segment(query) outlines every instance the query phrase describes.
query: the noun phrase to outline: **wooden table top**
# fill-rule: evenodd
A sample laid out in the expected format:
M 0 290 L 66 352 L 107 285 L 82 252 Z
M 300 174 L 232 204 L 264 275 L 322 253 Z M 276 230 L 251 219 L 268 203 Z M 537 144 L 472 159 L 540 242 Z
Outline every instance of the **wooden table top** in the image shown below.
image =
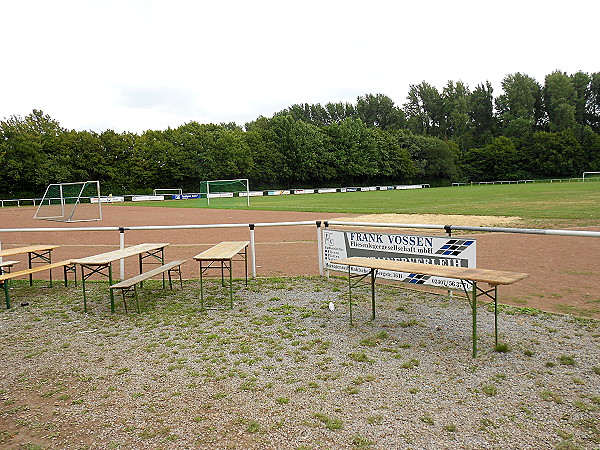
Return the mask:
M 0 257 L 10 256 L 13 255 L 26 253 L 41 252 L 45 251 L 52 250 L 59 247 L 59 245 L 47 245 L 39 244 L 37 245 L 33 245 L 21 247 L 12 248 L 0 250 Z
M 137 255 L 146 252 L 160 249 L 169 245 L 169 243 L 145 243 L 128 247 L 121 249 L 77 259 L 70 261 L 74 264 L 85 265 L 106 265 L 114 261 Z
M 250 244 L 250 241 L 224 241 L 193 257 L 196 261 L 217 260 L 230 260 L 241 251 Z
M 467 281 L 486 282 L 493 286 L 511 284 L 526 278 L 530 275 L 525 273 L 503 271 L 486 269 L 433 265 L 390 260 L 385 260 L 360 257 L 351 257 L 343 259 L 331 261 L 331 263 L 352 266 L 385 270 L 408 273 L 415 273 L 457 279 L 461 279 Z

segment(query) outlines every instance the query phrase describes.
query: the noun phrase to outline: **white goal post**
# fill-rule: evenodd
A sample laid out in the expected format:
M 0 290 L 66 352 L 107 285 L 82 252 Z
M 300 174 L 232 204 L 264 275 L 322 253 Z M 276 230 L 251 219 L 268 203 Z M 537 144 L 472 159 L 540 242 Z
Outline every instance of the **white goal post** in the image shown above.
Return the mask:
M 249 208 L 250 202 L 249 179 L 232 179 L 230 180 L 214 180 L 202 181 L 200 185 L 200 194 L 205 194 L 207 199 L 207 205 L 210 205 L 210 199 L 213 198 L 234 197 L 234 193 L 239 197 L 246 197 L 246 203 Z
M 48 185 L 34 216 L 34 219 L 40 219 L 67 222 L 96 221 L 102 220 L 100 189 L 100 185 L 99 181 L 87 181 L 83 182 L 57 183 Z
M 155 189 L 153 190 L 153 194 L 154 196 L 159 195 L 182 195 L 183 193 L 181 188 L 174 188 L 172 189 Z
M 596 175 L 598 176 L 592 178 L 600 178 L 600 171 L 590 171 L 588 172 L 583 172 L 582 180 L 585 181 L 586 179 L 586 174 L 588 177 L 588 179 L 591 178 L 589 175 Z

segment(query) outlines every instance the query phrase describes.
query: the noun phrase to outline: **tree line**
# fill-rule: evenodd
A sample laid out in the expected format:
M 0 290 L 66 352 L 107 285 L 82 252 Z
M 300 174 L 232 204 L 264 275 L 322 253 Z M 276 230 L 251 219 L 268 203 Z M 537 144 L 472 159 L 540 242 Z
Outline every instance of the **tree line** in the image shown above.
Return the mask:
M 35 110 L 25 117 L 13 116 L 0 122 L 0 195 L 6 198 L 21 196 L 39 196 L 49 183 L 91 180 L 100 180 L 103 193 L 118 194 L 149 191 L 153 188 L 182 188 L 188 192 L 198 192 L 200 180 L 249 178 L 252 189 L 335 186 L 424 182 L 439 185 L 457 182 L 581 176 L 582 171 L 600 171 L 600 73 L 577 73 L 570 75 L 557 71 L 546 76 L 543 86 L 531 77 L 518 73 L 506 76 L 502 82 L 503 93 L 495 98 L 490 82 L 480 84 L 472 90 L 462 82 L 449 81 L 441 91 L 426 82 L 411 86 L 405 103 L 399 107 L 385 94 L 369 94 L 358 97 L 356 103 L 296 104 L 267 118 L 261 116 L 241 127 L 234 123 L 204 124 L 193 122 L 164 130 L 149 130 L 140 134 L 108 130 L 101 132 L 68 130 L 42 111 Z

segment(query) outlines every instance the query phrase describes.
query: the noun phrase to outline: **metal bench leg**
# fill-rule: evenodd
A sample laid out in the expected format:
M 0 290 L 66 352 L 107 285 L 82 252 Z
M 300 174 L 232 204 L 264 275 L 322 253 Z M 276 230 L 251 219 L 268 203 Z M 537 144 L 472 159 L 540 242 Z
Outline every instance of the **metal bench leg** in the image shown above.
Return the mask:
M 494 303 L 495 323 L 495 343 L 497 349 L 498 343 L 498 312 L 497 291 L 497 286 L 494 286 Z
M 82 286 L 83 292 L 84 308 L 84 312 L 88 313 L 87 312 L 87 302 L 85 284 L 85 278 L 84 267 L 82 264 L 81 268 L 82 276 Z
M 230 309 L 233 309 L 233 296 L 232 277 L 232 262 L 230 259 L 229 268 L 229 281 L 230 301 Z M 226 263 L 224 262 L 223 262 L 224 264 Z
M 127 315 L 128 311 L 126 299 L 125 290 L 127 289 L 121 289 L 122 296 L 124 305 L 125 312 Z
M 134 293 L 136 304 L 138 314 L 139 313 L 141 313 L 141 311 L 140 307 L 138 294 L 137 285 L 134 285 Z
M 375 282 L 377 271 L 377 269 L 371 269 L 371 283 L 372 303 L 372 320 L 375 320 Z
M 200 300 L 201 310 L 204 310 L 204 304 L 203 285 L 203 271 L 202 262 L 201 260 L 199 264 L 200 266 L 199 276 L 200 286 Z
M 348 266 L 348 270 L 349 290 L 349 309 L 350 321 L 350 325 L 352 325 L 352 318 L 353 320 L 352 313 L 352 300 L 351 287 L 352 289 L 351 273 L 350 266 Z
M 4 280 L 2 283 L 4 287 L 5 296 L 6 304 L 6 308 L 9 309 L 11 308 L 10 298 L 9 291 L 8 280 Z
M 477 303 L 476 305 L 477 299 L 477 284 L 474 280 L 472 284 L 473 285 L 472 290 L 472 301 L 471 305 L 472 311 L 472 347 L 473 345 L 472 354 L 474 359 L 477 355 Z
M 110 297 L 111 313 L 115 313 L 114 294 L 113 290 L 110 290 Z M 109 286 L 113 285 L 112 267 L 112 263 L 109 263 L 108 269 L 109 285 Z

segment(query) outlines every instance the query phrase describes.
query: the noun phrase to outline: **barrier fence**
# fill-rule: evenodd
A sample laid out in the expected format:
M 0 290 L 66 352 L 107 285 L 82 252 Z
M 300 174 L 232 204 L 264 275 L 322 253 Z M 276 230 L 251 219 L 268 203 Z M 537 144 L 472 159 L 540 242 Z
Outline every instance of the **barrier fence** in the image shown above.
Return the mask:
M 38 228 L 8 228 L 0 229 L 0 251 L 2 247 L 2 233 L 32 233 L 55 232 L 66 232 L 70 233 L 80 231 L 91 232 L 113 232 L 119 234 L 119 248 L 125 248 L 125 235 L 126 231 L 203 229 L 216 228 L 247 228 L 249 232 L 252 278 L 257 277 L 255 234 L 255 229 L 263 227 L 274 227 L 315 226 L 317 235 L 317 255 L 320 275 L 324 275 L 323 236 L 323 232 L 331 226 L 350 227 L 391 228 L 434 230 L 443 231 L 448 237 L 455 231 L 492 232 L 543 235 L 568 236 L 600 238 L 600 232 L 579 230 L 539 229 L 492 227 L 428 224 L 379 223 L 311 220 L 313 221 L 281 222 L 246 223 L 184 225 L 158 226 L 153 225 L 145 226 L 99 227 L 80 227 L 56 228 L 52 227 Z M 123 260 L 120 260 L 120 279 L 124 278 L 125 265 Z

